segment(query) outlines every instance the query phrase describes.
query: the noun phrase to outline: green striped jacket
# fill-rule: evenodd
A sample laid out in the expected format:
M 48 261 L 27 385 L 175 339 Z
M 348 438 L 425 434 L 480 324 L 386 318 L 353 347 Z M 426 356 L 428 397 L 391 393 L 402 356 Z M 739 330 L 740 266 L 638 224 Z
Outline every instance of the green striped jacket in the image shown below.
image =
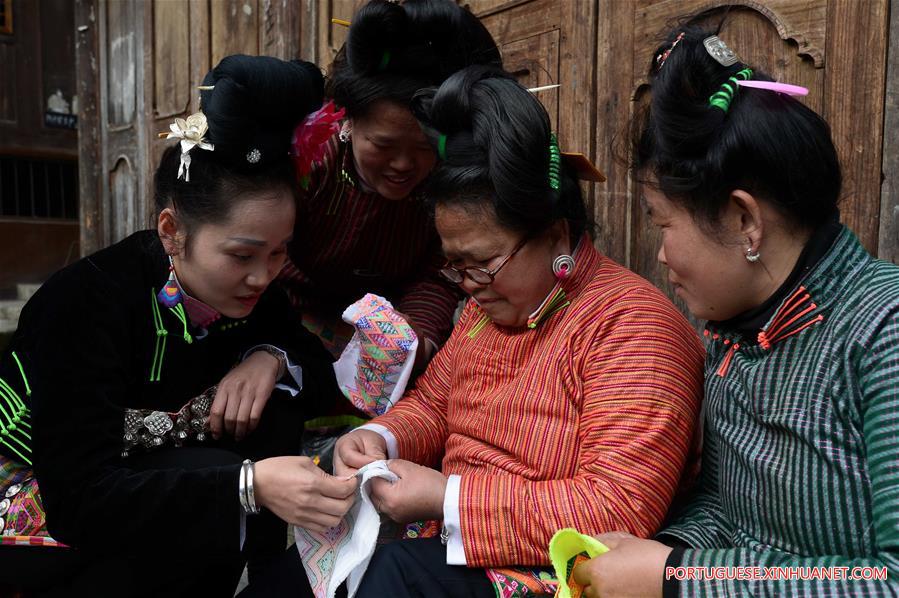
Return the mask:
M 681 595 L 720 596 L 745 595 L 800 596 L 899 596 L 899 267 L 870 257 L 850 230 L 844 228 L 828 252 L 779 308 L 752 343 L 726 330 L 707 328 L 706 399 L 704 418 L 703 471 L 697 496 L 663 533 L 689 545 L 680 562 L 682 567 L 762 567 L 759 572 L 782 579 L 682 580 L 678 585 Z M 886 570 L 886 580 L 849 580 L 852 574 L 879 575 Z M 848 579 L 818 579 L 833 574 Z M 741 574 L 753 578 L 757 571 L 749 570 Z M 847 567 L 821 570 L 814 567 Z M 738 572 L 732 568 L 723 578 Z

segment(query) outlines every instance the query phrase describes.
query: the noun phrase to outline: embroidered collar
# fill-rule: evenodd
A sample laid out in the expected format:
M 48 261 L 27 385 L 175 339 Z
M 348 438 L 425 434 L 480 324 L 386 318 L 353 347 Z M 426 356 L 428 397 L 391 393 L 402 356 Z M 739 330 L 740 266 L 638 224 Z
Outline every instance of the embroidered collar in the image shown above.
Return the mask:
M 814 232 L 800 256 L 795 267 L 784 283 L 765 303 L 730 320 L 722 322 L 708 322 L 703 335 L 721 343 L 729 348 L 716 372 L 719 377 L 725 377 L 735 354 L 743 346 L 756 344 L 765 351 L 770 351 L 777 344 L 825 320 L 821 300 L 827 300 L 827 292 L 817 288 L 810 291 L 809 287 L 814 286 L 820 270 L 826 269 L 828 258 L 832 256 L 844 235 L 844 227 L 838 222 L 838 216 Z
M 589 236 L 585 233 L 581 238 L 572 254 L 575 261 L 575 265 L 571 276 L 556 283 L 539 307 L 528 317 L 527 328 L 533 329 L 546 320 L 555 313 L 570 305 L 570 298 L 576 293 L 592 278 L 598 253 L 593 247 Z
M 186 292 L 178 279 L 177 273 L 174 273 L 174 278 L 182 296 L 182 301 L 186 313 L 192 326 L 205 329 L 209 327 L 212 323 L 221 318 L 221 314 L 216 310 L 207 304 L 191 296 Z
M 774 318 L 777 311 L 829 252 L 843 229 L 837 213 L 831 220 L 813 233 L 799 257 L 795 266 L 782 285 L 762 304 L 728 320 L 717 322 L 709 322 L 709 327 L 714 328 L 713 332 L 720 331 L 736 333 L 748 342 L 754 343 L 759 330 L 770 326 L 769 322 Z

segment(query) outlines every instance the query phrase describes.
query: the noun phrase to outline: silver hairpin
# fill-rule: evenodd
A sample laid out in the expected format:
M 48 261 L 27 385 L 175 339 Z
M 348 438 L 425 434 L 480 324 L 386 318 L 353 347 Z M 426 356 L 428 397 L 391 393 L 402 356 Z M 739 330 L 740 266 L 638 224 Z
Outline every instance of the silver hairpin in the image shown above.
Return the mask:
M 739 62 L 739 59 L 733 50 L 732 50 L 721 40 L 716 36 L 711 36 L 703 40 L 703 44 L 710 56 L 723 66 L 727 67 Z
M 560 84 L 555 84 L 551 85 L 542 86 L 538 87 L 528 88 L 527 91 L 534 93 L 543 91 L 557 88 L 561 86 Z
M 262 155 L 259 149 L 254 148 L 247 153 L 246 158 L 247 162 L 254 164 L 258 163 L 261 159 Z

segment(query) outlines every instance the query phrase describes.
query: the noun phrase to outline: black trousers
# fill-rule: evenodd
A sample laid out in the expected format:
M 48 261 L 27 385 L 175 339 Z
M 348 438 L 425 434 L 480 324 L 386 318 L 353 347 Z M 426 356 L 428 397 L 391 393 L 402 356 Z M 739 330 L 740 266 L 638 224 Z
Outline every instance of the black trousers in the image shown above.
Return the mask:
M 263 509 L 259 515 L 247 516 L 245 542 L 242 551 L 231 554 L 184 554 L 177 551 L 177 533 L 173 530 L 159 530 L 173 536 L 173 550 L 163 555 L 140 550 L 140 538 L 134 538 L 134 545 L 122 547 L 120 554 L 94 555 L 77 549 L 0 546 L 0 597 L 19 591 L 38 596 L 94 597 L 217 596 L 232 597 L 244 568 L 247 563 L 251 580 L 283 554 L 286 543 L 287 524 Z M 257 460 L 272 456 L 298 454 L 303 426 L 300 402 L 285 400 L 279 393 L 270 399 L 256 430 L 239 443 L 224 439 L 215 446 L 201 447 L 166 448 L 128 458 L 127 467 L 140 471 L 172 469 L 197 469 L 238 464 L 245 458 Z M 234 528 L 235 537 L 239 533 L 237 521 L 223 521 L 221 525 Z M 203 530 L 186 526 L 181 533 L 202 534 Z
M 496 594 L 483 569 L 446 565 L 446 549 L 437 537 L 428 539 L 402 540 L 380 546 L 376 549 L 355 598 L 495 598 Z M 255 598 L 289 596 L 307 596 L 299 591 L 309 585 L 296 548 L 290 548 L 281 558 L 255 580 L 240 594 L 240 598 Z

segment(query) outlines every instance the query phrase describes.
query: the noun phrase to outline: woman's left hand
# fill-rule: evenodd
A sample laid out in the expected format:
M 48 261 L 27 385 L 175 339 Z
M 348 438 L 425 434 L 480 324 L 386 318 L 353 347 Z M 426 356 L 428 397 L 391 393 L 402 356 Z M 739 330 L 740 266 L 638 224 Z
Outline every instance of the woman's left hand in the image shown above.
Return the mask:
M 400 459 L 392 459 L 387 463 L 390 470 L 400 478 L 392 483 L 375 477 L 371 481 L 371 499 L 377 510 L 399 523 L 407 523 L 412 521 L 438 519 L 443 519 L 443 507 L 447 478 L 439 471 Z
M 585 588 L 584 595 L 588 598 L 613 598 L 625 596 L 638 596 L 661 597 L 662 592 L 665 563 L 672 548 L 652 540 L 641 539 L 624 532 L 611 532 L 595 536 L 598 540 L 608 547 L 609 551 L 577 566 L 573 572 L 574 581 Z
M 216 396 L 210 409 L 209 420 L 210 431 L 215 439 L 220 438 L 223 430 L 239 441 L 247 434 L 255 429 L 259 422 L 261 415 L 277 381 L 277 375 L 280 369 L 280 362 L 276 357 L 264 351 L 255 351 L 229 372 L 218 385 Z

